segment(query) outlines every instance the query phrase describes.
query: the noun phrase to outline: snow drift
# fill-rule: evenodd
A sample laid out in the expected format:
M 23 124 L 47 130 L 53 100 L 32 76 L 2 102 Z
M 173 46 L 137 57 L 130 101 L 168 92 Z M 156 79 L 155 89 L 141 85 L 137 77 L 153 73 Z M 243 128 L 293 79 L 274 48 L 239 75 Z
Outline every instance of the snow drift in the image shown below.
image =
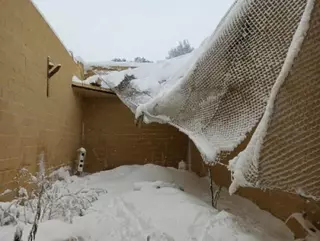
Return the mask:
M 253 203 L 236 195 L 231 197 L 223 189 L 218 205 L 220 211 L 213 209 L 210 205 L 209 181 L 205 178 L 199 178 L 195 174 L 184 171 L 152 165 L 143 166 L 124 166 L 111 170 L 82 177 L 62 175 L 64 179 L 53 185 L 64 186 L 73 193 L 84 188 L 88 190 L 106 189 L 107 193 L 102 193 L 86 212 L 81 216 L 75 216 L 67 222 L 60 219 L 47 220 L 40 223 L 36 237 L 36 241 L 64 241 L 68 240 L 87 241 L 103 241 L 107 240 L 118 241 L 172 241 L 201 240 L 216 241 L 220 240 L 237 241 L 259 240 L 264 241 L 280 241 L 293 240 L 293 235 L 285 224 L 270 214 L 260 209 Z M 10 225 L 0 227 L 0 241 L 12 241 L 15 227 Z M 27 223 L 24 228 L 22 240 L 26 240 L 31 226 Z M 182 192 L 179 187 L 184 187 Z

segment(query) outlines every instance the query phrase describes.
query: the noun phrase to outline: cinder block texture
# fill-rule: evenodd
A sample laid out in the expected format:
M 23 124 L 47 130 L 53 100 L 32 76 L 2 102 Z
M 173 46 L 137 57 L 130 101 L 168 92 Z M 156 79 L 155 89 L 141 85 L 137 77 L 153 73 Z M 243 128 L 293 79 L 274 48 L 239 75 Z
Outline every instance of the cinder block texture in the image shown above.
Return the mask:
M 175 128 L 168 125 L 152 124 L 148 125 L 144 125 L 140 128 L 136 127 L 134 123 L 134 117 L 131 111 L 115 96 L 107 98 L 86 98 L 83 102 L 83 114 L 84 146 L 87 150 L 87 158 L 85 168 L 87 171 L 92 172 L 109 169 L 122 165 L 127 165 L 153 163 L 164 166 L 178 167 L 178 163 L 182 160 L 186 161 L 188 141 L 187 136 L 180 132 Z
M 37 164 L 40 153 L 44 151 L 47 167 L 56 167 L 63 164 L 68 164 L 75 156 L 75 152 L 81 143 L 81 108 L 80 99 L 74 94 L 70 83 L 73 75 L 79 75 L 80 71 L 77 65 L 43 18 L 29 0 L 5 0 L 0 2 L 0 137 L 0 192 L 14 185 L 12 178 L 16 175 L 18 168 L 25 167 L 33 172 L 37 171 Z M 50 56 L 55 63 L 62 64 L 60 71 L 50 79 L 50 98 L 46 96 L 47 80 L 47 56 Z

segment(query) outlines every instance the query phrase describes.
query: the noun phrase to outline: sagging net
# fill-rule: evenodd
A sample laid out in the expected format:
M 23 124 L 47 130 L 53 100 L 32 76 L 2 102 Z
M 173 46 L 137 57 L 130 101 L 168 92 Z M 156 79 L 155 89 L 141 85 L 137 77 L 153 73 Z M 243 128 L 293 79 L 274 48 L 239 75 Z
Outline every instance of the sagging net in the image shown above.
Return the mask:
M 207 163 L 218 163 L 245 140 L 248 134 L 252 135 L 245 149 L 230 162 L 229 167 L 232 173 L 233 181 L 230 187 L 230 192 L 234 192 L 238 186 L 248 186 L 261 188 L 280 189 L 289 192 L 294 192 L 320 199 L 320 1 L 312 0 L 238 0 L 233 5 L 213 34 L 198 50 L 196 60 L 189 63 L 184 74 L 180 76 L 173 88 L 161 92 L 156 96 L 143 98 L 144 93 L 130 90 L 130 84 L 123 88 L 114 88 L 122 100 L 136 112 L 136 117 L 142 116 L 146 122 L 167 122 L 177 127 L 192 139 Z

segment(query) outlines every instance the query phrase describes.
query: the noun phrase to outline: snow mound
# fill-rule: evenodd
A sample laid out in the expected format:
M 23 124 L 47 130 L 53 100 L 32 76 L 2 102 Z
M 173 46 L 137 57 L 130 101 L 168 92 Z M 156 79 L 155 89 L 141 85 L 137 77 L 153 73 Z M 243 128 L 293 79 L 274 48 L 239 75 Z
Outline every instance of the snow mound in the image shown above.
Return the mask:
M 161 181 L 155 181 L 153 182 L 138 182 L 134 183 L 134 190 L 137 191 L 145 189 L 152 189 L 169 188 L 174 188 L 179 189 L 183 191 L 183 188 L 179 187 L 177 184 L 173 183 L 168 183 Z
M 109 171 L 105 171 L 83 177 L 73 177 L 67 184 L 70 190 L 79 190 L 79 188 L 96 189 L 103 187 L 109 193 L 101 194 L 83 216 L 74 217 L 71 224 L 56 220 L 51 220 L 40 223 L 36 241 L 63 241 L 67 240 L 92 241 L 103 241 L 107 240 L 118 241 L 184 241 L 188 240 L 211 241 L 225 240 L 236 241 L 261 240 L 259 241 L 293 240 L 293 236 L 284 223 L 265 212 L 261 210 L 251 202 L 237 196 L 230 197 L 224 189 L 218 204 L 222 211 L 214 209 L 210 205 L 209 181 L 205 178 L 199 178 L 195 174 L 180 170 L 152 165 L 142 166 L 123 166 Z M 2 226 L 0 230 L 0 241 L 12 241 L 15 230 L 15 226 Z M 25 241 L 32 225 L 28 224 L 24 227 L 23 237 Z M 174 186 L 184 186 L 184 192 Z M 134 191 L 134 187 L 141 187 L 140 191 Z M 163 188 L 153 188 L 156 186 L 163 186 Z

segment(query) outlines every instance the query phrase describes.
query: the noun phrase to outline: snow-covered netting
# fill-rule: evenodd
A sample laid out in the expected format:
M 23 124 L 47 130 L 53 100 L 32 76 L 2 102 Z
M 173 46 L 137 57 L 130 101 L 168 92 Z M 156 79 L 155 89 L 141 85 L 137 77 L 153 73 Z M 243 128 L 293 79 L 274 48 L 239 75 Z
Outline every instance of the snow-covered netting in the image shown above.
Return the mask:
M 184 77 L 187 68 L 192 65 L 196 59 L 195 56 L 198 54 L 187 54 L 173 59 L 160 61 L 153 63 L 146 63 L 139 67 L 134 69 L 130 69 L 119 72 L 111 72 L 106 75 L 97 72 L 98 76 L 103 79 L 102 86 L 104 88 L 112 88 L 132 111 L 135 112 L 138 106 L 148 102 L 155 98 L 159 93 L 169 91 L 176 84 L 178 80 Z
M 228 160 L 228 154 L 241 144 L 250 133 L 252 136 L 247 147 L 228 165 L 232 172 L 233 182 L 229 191 L 233 193 L 239 186 L 249 186 L 263 188 L 276 188 L 320 199 L 320 164 L 319 160 L 320 144 L 320 2 L 313 0 L 282 0 L 278 1 L 260 0 L 239 0 L 234 3 L 211 37 L 205 40 L 200 48 L 187 56 L 158 63 L 159 70 L 167 73 L 156 92 L 137 88 L 137 83 L 143 79 L 139 73 L 145 66 L 132 70 L 138 75 L 124 75 L 119 83 L 109 74 L 103 79 L 135 113 L 137 119 L 143 117 L 144 122 L 167 122 L 177 127 L 192 139 L 200 151 L 205 162 L 213 164 Z M 177 60 L 181 65 L 170 72 L 165 70 Z M 149 83 L 155 83 L 152 77 L 148 75 Z

